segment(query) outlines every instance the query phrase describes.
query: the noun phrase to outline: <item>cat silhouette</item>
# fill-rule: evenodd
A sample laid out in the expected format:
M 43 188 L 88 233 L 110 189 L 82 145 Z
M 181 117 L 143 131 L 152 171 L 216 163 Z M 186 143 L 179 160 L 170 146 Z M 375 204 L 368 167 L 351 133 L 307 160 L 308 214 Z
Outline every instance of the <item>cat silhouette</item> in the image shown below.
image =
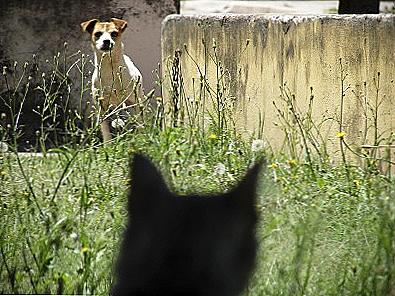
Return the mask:
M 169 189 L 160 173 L 148 159 L 141 155 L 134 155 L 130 171 L 131 185 L 128 194 L 128 222 L 123 238 L 115 270 L 115 283 L 111 290 L 112 295 L 167 295 L 228 296 L 239 295 L 243 290 L 254 267 L 257 245 L 255 234 L 257 220 L 256 203 L 256 191 L 260 162 L 251 167 L 239 184 L 228 192 L 215 195 L 201 195 L 195 194 L 184 196 L 175 194 Z

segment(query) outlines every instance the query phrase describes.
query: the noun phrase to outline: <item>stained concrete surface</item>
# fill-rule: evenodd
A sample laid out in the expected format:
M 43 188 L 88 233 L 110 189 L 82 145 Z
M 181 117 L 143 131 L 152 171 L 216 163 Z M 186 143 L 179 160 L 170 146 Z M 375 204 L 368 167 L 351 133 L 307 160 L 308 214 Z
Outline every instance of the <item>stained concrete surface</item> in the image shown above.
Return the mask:
M 332 154 L 339 157 L 339 139 L 335 136 L 339 129 L 341 97 L 341 75 L 346 75 L 343 85 L 346 90 L 344 100 L 343 128 L 347 135 L 347 141 L 356 151 L 360 151 L 363 144 L 373 144 L 374 129 L 371 109 L 377 97 L 379 103 L 378 114 L 378 122 L 379 134 L 384 138 L 390 139 L 395 129 L 395 82 L 395 15 L 362 15 L 358 16 L 318 15 L 248 15 L 212 14 L 210 15 L 191 15 L 171 16 L 166 18 L 162 32 L 162 57 L 164 65 L 172 62 L 176 49 L 181 53 L 181 65 L 186 94 L 192 95 L 192 81 L 200 81 L 198 65 L 212 86 L 216 86 L 216 67 L 212 61 L 214 41 L 218 56 L 229 78 L 227 85 L 227 96 L 236 100 L 234 111 L 237 129 L 249 135 L 257 135 L 259 118 L 264 119 L 264 137 L 274 149 L 280 149 L 288 145 L 280 126 L 282 121 L 273 103 L 286 111 L 280 88 L 286 86 L 290 93 L 295 95 L 298 112 L 305 115 L 309 107 L 312 87 L 314 97 L 312 110 L 314 122 L 320 128 L 320 133 Z M 169 103 L 171 93 L 166 92 L 165 99 Z M 379 92 L 377 96 L 377 80 L 380 80 Z M 169 89 L 169 74 L 165 81 Z
M 28 98 L 24 103 L 19 123 L 21 134 L 20 138 L 21 149 L 25 149 L 30 145 L 35 145 L 37 139 L 35 135 L 42 121 L 36 111 L 38 106 L 43 104 L 43 93 L 33 89 L 42 83 L 42 72 L 52 69 L 50 65 L 59 51 L 61 59 L 61 67 L 63 67 L 63 54 L 70 56 L 78 51 L 90 56 L 86 60 L 84 75 L 85 82 L 89 81 L 93 65 L 87 61 L 92 59 L 92 52 L 89 35 L 81 31 L 80 22 L 95 18 L 105 21 L 113 17 L 121 18 L 128 21 L 128 27 L 124 33 L 123 40 L 125 47 L 125 53 L 129 55 L 142 72 L 145 89 L 148 91 L 155 87 L 156 74 L 152 72 L 157 69 L 160 62 L 160 33 L 161 23 L 165 16 L 179 11 L 179 0 L 58 0 L 54 1 L 42 0 L 17 0 L 7 1 L 1 0 L 0 5 L 0 96 L 7 101 L 10 97 L 5 79 L 1 75 L 5 66 L 12 94 L 14 82 L 13 74 L 22 75 L 24 62 L 29 61 L 23 85 L 27 84 L 27 76 L 31 76 Z M 70 73 L 71 98 L 67 104 L 73 109 L 82 107 L 90 100 L 89 87 L 80 97 L 81 89 L 81 75 L 75 66 Z M 7 113 L 6 121 L 0 123 L 6 126 L 10 121 L 10 109 L 4 100 L 0 100 L 0 113 Z M 56 97 L 56 104 L 63 104 L 68 94 L 66 89 L 62 89 L 66 94 Z M 24 87 L 20 87 L 15 96 L 20 102 L 24 95 Z M 55 120 L 64 123 L 68 116 L 66 111 Z M 69 65 L 81 58 L 80 54 L 69 58 Z M 14 61 L 18 62 L 18 71 L 14 71 Z M 67 52 L 63 47 L 67 41 Z M 14 111 L 19 109 L 18 102 Z M 79 121 L 78 125 L 84 124 Z
M 87 54 L 91 53 L 89 37 L 81 32 L 80 23 L 88 19 L 97 18 L 101 20 L 108 20 L 112 17 L 122 18 L 128 21 L 128 27 L 124 35 L 125 52 L 130 55 L 141 70 L 146 82 L 146 89 L 152 88 L 152 71 L 157 68 L 160 61 L 160 28 L 163 18 L 167 15 L 178 12 L 179 6 L 179 1 L 173 0 L 88 0 L 84 1 L 76 0 L 61 0 L 55 1 L 35 0 L 0 1 L 0 66 L 6 65 L 11 66 L 15 60 L 21 63 L 32 58 L 33 53 L 45 59 L 51 59 L 58 51 L 63 52 L 63 43 L 67 41 L 69 54 L 80 50 Z

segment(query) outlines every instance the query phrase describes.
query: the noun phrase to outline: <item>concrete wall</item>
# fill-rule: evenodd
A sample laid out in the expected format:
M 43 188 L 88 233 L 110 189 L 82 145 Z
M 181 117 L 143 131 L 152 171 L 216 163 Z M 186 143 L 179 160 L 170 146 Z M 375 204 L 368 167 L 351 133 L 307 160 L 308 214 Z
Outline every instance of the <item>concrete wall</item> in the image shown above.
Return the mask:
M 19 90 L 12 100 L 21 100 L 28 75 L 32 76 L 27 99 L 24 103 L 18 129 L 20 133 L 19 142 L 19 149 L 24 150 L 36 142 L 36 133 L 41 124 L 41 118 L 32 110 L 43 104 L 43 93 L 33 89 L 42 83 L 41 73 L 45 71 L 52 70 L 46 60 L 52 61 L 54 54 L 61 53 L 61 66 L 63 67 L 64 42 L 67 42 L 67 56 L 80 51 L 85 54 L 89 54 L 92 60 L 92 52 L 89 35 L 81 31 L 80 22 L 95 18 L 105 21 L 113 17 L 121 18 L 128 21 L 128 27 L 123 36 L 125 51 L 132 59 L 142 72 L 145 89 L 148 91 L 155 87 L 154 82 L 158 78 L 151 73 L 157 69 L 161 59 L 160 33 L 161 23 L 166 15 L 179 12 L 179 0 L 58 0 L 54 1 L 42 0 L 15 0 L 9 1 L 1 0 L 0 5 L 0 71 L 6 66 L 9 80 L 9 84 L 12 89 L 15 82 L 12 78 L 16 71 L 17 78 L 21 75 L 23 65 L 26 60 L 30 62 Z M 81 75 L 75 66 L 70 74 L 72 85 L 70 104 L 73 108 L 83 109 L 90 97 L 89 86 L 84 91 L 81 104 Z M 5 122 L 0 122 L 0 126 L 6 126 L 11 122 L 10 108 L 4 103 L 10 98 L 4 78 L 0 73 L 0 113 L 6 114 Z M 84 72 L 85 78 L 84 84 L 89 81 L 93 67 L 92 63 L 87 62 Z M 57 121 L 67 121 L 68 111 L 64 109 L 64 114 Z M 67 95 L 60 95 L 57 99 L 57 104 L 62 104 Z M 68 59 L 70 65 L 82 55 L 77 55 Z M 32 62 L 32 55 L 36 55 L 37 68 Z M 13 70 L 14 61 L 18 62 L 18 71 Z M 0 130 L 0 140 L 5 138 L 4 134 Z M 55 146 L 58 144 L 54 143 L 46 146 Z
M 378 120 L 379 134 L 384 138 L 388 138 L 395 130 L 395 15 L 363 15 L 359 16 L 317 15 L 302 16 L 242 15 L 217 14 L 205 16 L 170 16 L 165 19 L 162 31 L 162 58 L 164 64 L 169 64 L 176 50 L 181 50 L 181 65 L 187 93 L 192 93 L 192 78 L 199 82 L 199 75 L 196 64 L 199 65 L 214 88 L 216 81 L 216 67 L 209 55 L 213 56 L 213 39 L 215 41 L 219 59 L 229 75 L 229 97 L 234 97 L 236 101 L 234 109 L 237 128 L 250 134 L 257 133 L 260 114 L 264 119 L 264 137 L 277 150 L 287 144 L 280 126 L 282 121 L 273 103 L 284 108 L 280 87 L 286 85 L 290 92 L 295 95 L 296 105 L 302 115 L 308 111 L 312 87 L 314 96 L 312 112 L 315 123 L 320 126 L 322 135 L 332 154 L 337 154 L 339 149 L 339 139 L 335 137 L 339 129 L 341 98 L 341 74 L 346 75 L 343 85 L 345 89 L 343 122 L 347 142 L 358 150 L 362 144 L 374 144 L 374 134 L 372 113 L 369 107 L 375 104 L 378 72 L 380 72 L 378 100 L 380 104 L 378 110 Z M 169 75 L 167 75 L 165 89 L 169 89 Z M 165 101 L 169 101 L 170 93 L 165 91 Z
M 21 63 L 30 59 L 34 53 L 46 59 L 50 58 L 59 51 L 63 51 L 63 43 L 67 41 L 70 53 L 81 50 L 85 53 L 91 53 L 90 40 L 88 35 L 81 32 L 80 23 L 88 19 L 97 18 L 104 21 L 112 17 L 122 18 L 128 21 L 128 27 L 124 35 L 125 50 L 140 68 L 145 79 L 145 87 L 149 90 L 152 86 L 152 71 L 157 68 L 160 61 L 160 29 L 162 20 L 165 16 L 179 11 L 179 0 L 58 0 L 54 1 L 40 0 L 15 0 L 11 1 L 0 1 L 0 66 L 7 65 L 13 65 L 15 59 Z

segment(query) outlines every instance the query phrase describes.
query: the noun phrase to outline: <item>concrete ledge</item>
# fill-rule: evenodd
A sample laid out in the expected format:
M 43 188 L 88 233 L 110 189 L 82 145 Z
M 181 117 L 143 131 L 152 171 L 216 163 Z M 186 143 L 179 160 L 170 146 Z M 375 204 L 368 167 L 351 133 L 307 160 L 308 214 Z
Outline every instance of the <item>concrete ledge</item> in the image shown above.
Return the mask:
M 181 2 L 181 14 L 196 14 L 219 13 L 235 13 L 239 14 L 274 13 L 278 14 L 282 13 L 291 14 L 296 14 L 301 13 L 306 14 L 333 13 L 337 13 L 338 1 L 294 1 L 296 0 L 288 1 L 244 1 L 224 1 L 200 0 L 196 1 L 190 0 Z
M 299 112 L 304 115 L 308 110 L 311 96 L 311 89 L 314 96 L 312 110 L 312 116 L 330 150 L 334 154 L 338 153 L 339 141 L 336 137 L 339 127 L 343 77 L 344 98 L 343 125 L 347 141 L 357 150 L 364 144 L 374 144 L 374 109 L 377 97 L 378 115 L 377 126 L 380 139 L 389 138 L 395 130 L 395 57 L 395 15 L 300 15 L 296 16 L 215 14 L 202 16 L 170 16 L 165 19 L 162 29 L 162 59 L 164 65 L 169 65 L 176 50 L 180 50 L 182 71 L 187 94 L 192 94 L 192 79 L 199 81 L 198 64 L 214 88 L 216 68 L 212 59 L 214 41 L 219 59 L 229 75 L 229 97 L 236 98 L 235 110 L 237 128 L 250 134 L 258 132 L 259 117 L 264 118 L 264 137 L 277 150 L 287 145 L 281 128 L 281 119 L 274 104 L 285 107 L 281 95 L 281 87 L 286 86 L 290 93 L 295 95 L 295 102 Z M 168 101 L 170 97 L 169 88 L 169 75 L 165 79 L 164 99 Z
M 290 0 L 281 1 L 277 0 L 273 1 L 256 1 L 252 0 L 234 1 L 224 1 L 218 0 L 214 1 L 210 0 L 189 0 L 187 1 L 181 1 L 181 14 L 196 14 L 219 13 L 227 13 L 248 14 L 265 13 L 288 14 L 314 14 L 333 13 L 337 14 L 339 1 L 310 1 L 300 1 Z M 388 12 L 393 10 L 395 6 L 394 1 L 386 1 L 380 0 L 380 12 Z

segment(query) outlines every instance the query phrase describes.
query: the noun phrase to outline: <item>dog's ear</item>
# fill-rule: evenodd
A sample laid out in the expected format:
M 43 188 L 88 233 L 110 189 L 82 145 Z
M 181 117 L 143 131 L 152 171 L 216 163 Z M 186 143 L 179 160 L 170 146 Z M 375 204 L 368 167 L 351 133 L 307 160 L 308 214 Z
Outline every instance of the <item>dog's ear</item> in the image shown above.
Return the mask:
M 127 21 L 120 19 L 115 18 L 111 18 L 111 21 L 115 24 L 119 31 L 123 32 L 126 29 L 127 25 Z
M 81 26 L 82 30 L 87 32 L 91 34 L 92 34 L 94 27 L 97 22 L 99 22 L 99 20 L 97 19 L 93 19 L 86 21 L 82 23 L 81 22 Z

